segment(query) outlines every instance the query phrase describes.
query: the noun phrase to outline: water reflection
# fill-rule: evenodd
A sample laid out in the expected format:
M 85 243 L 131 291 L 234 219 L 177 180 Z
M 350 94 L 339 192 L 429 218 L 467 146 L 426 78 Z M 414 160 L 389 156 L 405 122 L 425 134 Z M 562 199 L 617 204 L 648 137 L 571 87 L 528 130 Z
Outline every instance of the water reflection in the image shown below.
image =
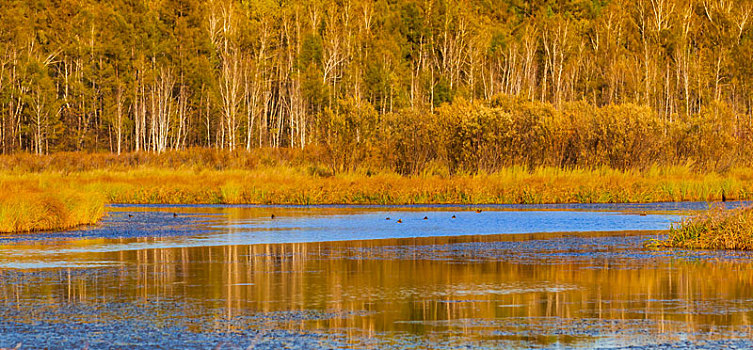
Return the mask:
M 231 331 L 265 328 L 336 333 L 361 345 L 377 340 L 378 347 L 389 345 L 422 344 L 427 347 L 455 342 L 497 346 L 578 346 L 649 345 L 686 339 L 710 341 L 723 338 L 750 339 L 753 313 L 753 263 L 747 253 L 679 252 L 646 251 L 639 247 L 646 234 L 625 232 L 592 234 L 537 234 L 420 238 L 318 243 L 235 245 L 73 253 L 63 259 L 115 265 L 86 270 L 75 269 L 29 270 L 6 269 L 0 272 L 0 304 L 6 321 L 33 322 L 41 317 L 35 310 L 41 306 L 60 307 L 64 305 L 95 306 L 96 311 L 88 311 L 100 320 L 114 320 L 123 317 L 121 312 L 110 311 L 110 304 L 158 306 L 164 315 L 185 313 L 189 317 L 177 318 L 136 312 L 128 317 L 158 319 L 166 325 L 179 325 L 188 332 Z M 13 259 L 23 264 L 22 256 Z M 33 243 L 26 248 L 37 249 Z

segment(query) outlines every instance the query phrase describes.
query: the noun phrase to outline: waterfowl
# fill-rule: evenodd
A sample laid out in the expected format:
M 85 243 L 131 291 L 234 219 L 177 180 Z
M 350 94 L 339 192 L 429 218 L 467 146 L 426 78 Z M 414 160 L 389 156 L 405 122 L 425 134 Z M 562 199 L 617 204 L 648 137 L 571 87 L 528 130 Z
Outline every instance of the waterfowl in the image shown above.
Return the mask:
M 173 217 L 177 217 L 178 215 L 175 213 L 173 213 Z
M 456 219 L 456 216 L 454 215 L 452 215 L 452 219 Z
M 398 218 L 397 223 L 402 223 L 402 221 L 403 220 L 399 219 Z
M 428 220 L 428 217 L 426 216 L 422 219 L 424 220 Z
M 384 220 L 391 220 L 390 217 L 388 217 Z
M 476 209 L 476 213 L 480 213 L 483 211 L 480 209 Z
M 128 214 L 128 217 L 131 218 L 134 216 L 132 214 Z

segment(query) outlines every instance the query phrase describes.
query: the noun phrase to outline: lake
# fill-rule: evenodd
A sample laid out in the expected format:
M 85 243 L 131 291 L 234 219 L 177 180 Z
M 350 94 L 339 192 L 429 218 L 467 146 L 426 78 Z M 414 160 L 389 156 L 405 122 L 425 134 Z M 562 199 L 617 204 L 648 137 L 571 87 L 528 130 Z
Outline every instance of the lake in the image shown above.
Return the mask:
M 655 250 L 642 248 L 646 240 L 663 237 L 661 232 L 689 213 L 706 208 L 708 203 L 661 203 L 657 204 L 485 206 L 207 206 L 113 205 L 101 225 L 72 231 L 0 237 L 0 348 L 20 345 L 24 348 L 202 348 L 211 349 L 282 348 L 473 348 L 705 348 L 753 346 L 753 254 L 742 252 Z

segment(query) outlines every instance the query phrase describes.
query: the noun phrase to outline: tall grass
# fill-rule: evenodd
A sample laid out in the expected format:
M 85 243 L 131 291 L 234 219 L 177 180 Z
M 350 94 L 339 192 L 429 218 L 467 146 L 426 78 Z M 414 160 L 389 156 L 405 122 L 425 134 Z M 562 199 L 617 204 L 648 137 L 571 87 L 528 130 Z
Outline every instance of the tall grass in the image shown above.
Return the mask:
M 30 183 L 22 181 L 16 182 L 6 180 L 1 182 L 5 190 L 0 195 L 0 233 L 14 233 L 66 229 L 98 222 L 104 214 L 105 201 L 104 196 L 99 193 L 87 191 L 82 191 L 71 188 L 41 188 Z
M 716 207 L 698 215 L 684 219 L 677 227 L 672 227 L 666 240 L 649 242 L 648 246 L 674 248 L 705 249 L 753 250 L 753 207 L 749 207 L 727 210 L 722 207 Z
M 285 164 L 250 168 L 235 168 L 216 170 L 204 167 L 168 167 L 142 166 L 130 168 L 101 169 L 69 172 L 48 169 L 40 172 L 11 172 L 1 176 L 11 180 L 27 179 L 48 188 L 67 186 L 88 192 L 101 194 L 108 202 L 117 203 L 311 204 L 420 204 L 443 203 L 467 204 L 521 203 L 526 204 L 549 203 L 596 203 L 719 200 L 723 192 L 727 199 L 750 199 L 753 192 L 753 182 L 747 178 L 748 170 L 731 170 L 724 174 L 701 174 L 684 167 L 651 168 L 645 171 L 623 171 L 606 168 L 593 169 L 540 167 L 531 170 L 521 167 L 504 168 L 494 173 L 460 174 L 449 176 L 440 171 L 413 176 L 405 176 L 386 170 L 353 171 L 334 175 L 311 169 L 310 165 Z
M 19 154 L 0 157 L 0 232 L 12 232 L 67 228 L 96 222 L 104 213 L 104 203 L 267 204 L 396 204 L 595 203 L 721 200 L 722 194 L 728 199 L 753 199 L 753 171 L 748 168 L 729 168 L 722 172 L 701 172 L 694 165 L 658 166 L 620 170 L 605 166 L 591 168 L 542 166 L 535 167 L 510 165 L 491 171 L 451 172 L 446 164 L 431 161 L 416 175 L 402 175 L 392 168 L 365 164 L 347 171 L 334 171 L 316 150 L 255 150 L 251 152 L 233 152 L 199 149 L 158 154 L 140 153 L 122 155 L 102 154 L 63 153 L 46 156 Z

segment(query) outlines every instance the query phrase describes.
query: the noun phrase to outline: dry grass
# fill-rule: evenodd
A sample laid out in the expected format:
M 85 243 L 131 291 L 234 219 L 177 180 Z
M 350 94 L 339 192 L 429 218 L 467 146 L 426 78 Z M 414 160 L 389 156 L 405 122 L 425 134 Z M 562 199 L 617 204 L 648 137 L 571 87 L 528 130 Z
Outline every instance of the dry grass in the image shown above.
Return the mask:
M 605 167 L 592 169 L 540 167 L 532 169 L 524 167 L 507 167 L 493 173 L 471 173 L 449 176 L 446 167 L 434 163 L 419 175 L 404 176 L 387 169 L 365 166 L 346 172 L 333 173 L 316 153 L 286 150 L 257 150 L 250 153 L 195 149 L 158 155 L 145 153 L 124 155 L 63 153 L 41 157 L 22 154 L 0 157 L 0 185 L 3 189 L 0 199 L 0 231 L 10 232 L 65 228 L 92 223 L 102 216 L 104 203 L 223 204 L 430 204 L 442 203 L 465 204 L 517 203 L 599 203 L 720 200 L 723 192 L 729 200 L 753 198 L 753 171 L 745 168 L 729 169 L 722 173 L 698 173 L 692 166 L 654 167 L 643 170 L 617 170 Z
M 748 207 L 729 210 L 722 207 L 716 207 L 698 215 L 684 219 L 677 228 L 672 227 L 666 240 L 660 241 L 651 241 L 648 245 L 653 247 L 699 249 L 753 250 L 753 207 Z
M 60 187 L 39 187 L 27 181 L 7 181 L 0 181 L 4 190 L 0 195 L 0 233 L 14 233 L 66 229 L 98 222 L 104 214 L 105 201 L 103 196 L 98 193 L 78 190 L 64 185 Z
M 719 200 L 723 191 L 728 199 L 749 199 L 753 190 L 753 183 L 746 178 L 747 171 L 731 171 L 724 175 L 694 173 L 682 167 L 623 172 L 610 169 L 574 169 L 538 168 L 531 172 L 521 168 L 508 168 L 493 174 L 447 176 L 430 174 L 408 177 L 385 171 L 352 172 L 335 175 L 323 175 L 308 167 L 294 166 L 260 166 L 252 169 L 235 169 L 213 170 L 194 168 L 175 168 L 140 167 L 126 170 L 92 170 L 72 172 L 49 171 L 0 175 L 7 182 L 28 180 L 48 188 L 68 186 L 90 193 L 99 193 L 112 203 L 302 204 L 417 204 L 445 203 L 464 204 L 511 203 L 596 203 Z
M 590 203 L 719 200 L 723 191 L 728 199 L 748 199 L 753 191 L 753 183 L 732 174 L 725 175 L 692 173 L 683 168 L 657 169 L 645 172 L 624 172 L 607 169 L 585 170 L 581 169 L 565 170 L 549 168 L 537 168 L 532 173 L 522 168 L 508 168 L 493 174 L 444 176 L 430 174 L 408 177 L 388 172 L 361 172 L 322 176 L 300 167 L 261 167 L 250 170 L 170 170 L 149 168 L 119 172 L 100 171 L 77 173 L 75 181 L 106 195 L 109 201 L 116 203 L 144 203 L 311 204 L 419 204 L 442 203 L 468 204 L 517 203 L 529 204 L 544 203 Z M 51 181 L 57 181 L 54 175 L 47 175 Z

